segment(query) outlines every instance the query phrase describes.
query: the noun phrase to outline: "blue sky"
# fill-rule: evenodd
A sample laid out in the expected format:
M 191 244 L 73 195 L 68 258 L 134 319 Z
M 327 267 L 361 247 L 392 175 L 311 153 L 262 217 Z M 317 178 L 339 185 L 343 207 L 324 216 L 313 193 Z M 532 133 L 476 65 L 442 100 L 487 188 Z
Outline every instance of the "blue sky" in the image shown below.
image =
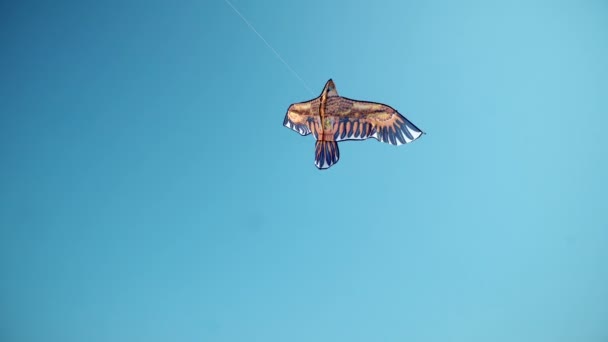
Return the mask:
M 0 277 L 0 340 L 5 341 L 532 341 L 605 341 L 608 337 L 608 207 L 608 162 L 604 130 L 608 123 L 608 5 L 603 1 L 378 1 L 363 3 L 312 0 L 303 2 L 231 0 L 316 94 L 331 77 L 343 97 L 388 103 L 429 134 L 411 144 L 397 147 L 373 141 L 340 143 L 341 160 L 327 172 L 314 167 L 314 141 L 281 126 L 288 105 L 313 97 L 300 82 L 222 0 L 200 2 L 138 1 L 0 4 Z

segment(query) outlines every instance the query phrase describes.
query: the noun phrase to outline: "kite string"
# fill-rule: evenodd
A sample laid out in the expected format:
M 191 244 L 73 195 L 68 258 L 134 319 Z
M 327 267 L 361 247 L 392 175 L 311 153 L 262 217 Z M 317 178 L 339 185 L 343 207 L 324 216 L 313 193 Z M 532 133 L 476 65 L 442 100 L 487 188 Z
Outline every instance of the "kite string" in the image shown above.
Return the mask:
M 253 26 L 232 4 L 229 0 L 224 0 L 241 18 L 248 26 L 265 44 L 276 56 L 290 71 L 302 84 L 314 97 L 314 92 L 310 89 L 306 83 L 299 75 L 281 56 Z

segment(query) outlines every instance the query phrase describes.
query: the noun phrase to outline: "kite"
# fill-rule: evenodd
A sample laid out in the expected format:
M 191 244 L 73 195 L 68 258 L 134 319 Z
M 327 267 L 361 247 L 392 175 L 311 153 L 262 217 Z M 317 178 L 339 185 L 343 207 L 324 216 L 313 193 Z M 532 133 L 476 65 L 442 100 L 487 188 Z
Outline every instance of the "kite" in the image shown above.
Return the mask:
M 333 81 L 330 79 L 326 84 L 320 96 L 309 101 L 291 104 L 288 109 L 283 124 L 303 136 L 311 134 L 316 138 L 315 153 L 315 165 L 320 169 L 327 169 L 338 162 L 339 156 L 338 142 L 348 140 L 365 140 L 369 138 L 374 138 L 381 142 L 397 145 L 409 143 L 419 138 L 423 133 L 420 129 L 390 106 L 380 103 L 354 100 L 339 96 Z

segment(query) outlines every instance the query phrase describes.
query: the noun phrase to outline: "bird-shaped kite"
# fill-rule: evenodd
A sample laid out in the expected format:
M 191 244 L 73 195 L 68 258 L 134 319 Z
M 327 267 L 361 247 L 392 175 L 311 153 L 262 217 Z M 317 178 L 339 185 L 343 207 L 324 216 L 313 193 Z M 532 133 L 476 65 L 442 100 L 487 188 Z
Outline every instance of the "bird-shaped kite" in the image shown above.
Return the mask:
M 379 103 L 353 100 L 338 95 L 334 82 L 330 79 L 326 84 L 320 96 L 307 102 L 295 103 L 290 105 L 284 120 L 284 125 L 304 136 L 312 133 L 316 139 L 315 164 L 319 169 L 327 169 L 339 161 L 339 151 L 337 142 L 347 140 L 364 140 L 368 138 L 374 138 L 379 141 L 395 145 L 399 145 L 411 142 L 420 137 L 423 133 L 420 129 L 390 106 Z

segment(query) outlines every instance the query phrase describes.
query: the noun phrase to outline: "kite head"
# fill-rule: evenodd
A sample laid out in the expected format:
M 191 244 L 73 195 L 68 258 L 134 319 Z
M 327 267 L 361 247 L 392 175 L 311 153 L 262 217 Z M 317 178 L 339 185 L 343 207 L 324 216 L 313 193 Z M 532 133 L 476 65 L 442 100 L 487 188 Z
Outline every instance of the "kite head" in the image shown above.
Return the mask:
M 338 96 L 337 90 L 334 83 L 332 79 L 329 79 L 326 84 L 323 90 L 323 95 L 328 96 L 326 97 Z

